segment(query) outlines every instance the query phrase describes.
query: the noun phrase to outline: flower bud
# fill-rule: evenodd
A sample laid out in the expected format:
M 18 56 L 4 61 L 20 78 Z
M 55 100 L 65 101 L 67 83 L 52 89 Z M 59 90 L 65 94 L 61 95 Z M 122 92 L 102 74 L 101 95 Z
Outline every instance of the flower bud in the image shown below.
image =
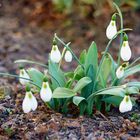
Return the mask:
M 111 20 L 106 30 L 106 35 L 108 39 L 112 39 L 117 33 L 116 21 L 116 17 L 117 16 L 113 15 Z
M 122 113 L 127 112 L 132 110 L 132 103 L 129 95 L 125 95 L 124 99 L 122 100 L 119 107 L 119 111 Z
M 28 113 L 32 110 L 35 111 L 38 105 L 36 98 L 34 96 L 30 90 L 30 87 L 26 87 L 26 94 L 22 104 L 22 108 L 24 112 L 24 113 Z
M 128 41 L 128 38 L 126 34 L 124 37 L 124 40 L 122 45 L 120 54 L 123 61 L 129 61 L 131 57 L 132 54 L 131 51 Z
M 50 55 L 50 57 L 51 61 L 55 63 L 59 63 L 59 62 L 61 59 L 61 54 L 57 46 L 58 45 L 53 45 Z
M 121 66 L 117 69 L 116 74 L 117 78 L 119 79 L 123 77 L 124 73 L 124 68 Z
M 52 90 L 50 88 L 49 84 L 46 79 L 47 78 L 44 78 L 42 86 L 40 93 L 40 95 L 41 99 L 45 102 L 49 102 L 51 100 L 52 96 Z
M 72 56 L 71 52 L 67 50 L 65 54 L 65 58 L 64 56 L 66 62 L 71 62 L 72 60 Z
M 24 85 L 28 84 L 30 79 L 29 75 L 28 74 L 25 70 L 24 68 L 20 68 L 20 72 L 19 77 L 22 77 L 20 78 L 19 79 L 20 83 L 23 85 Z M 26 78 L 27 79 L 22 79 L 22 78 Z M 28 79 L 29 79 L 29 80 L 25 80 Z

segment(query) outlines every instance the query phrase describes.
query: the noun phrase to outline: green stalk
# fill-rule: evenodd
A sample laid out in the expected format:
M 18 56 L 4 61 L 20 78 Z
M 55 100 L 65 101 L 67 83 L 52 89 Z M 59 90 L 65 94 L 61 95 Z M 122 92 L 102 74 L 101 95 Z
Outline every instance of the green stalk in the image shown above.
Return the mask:
M 64 49 L 63 48 L 61 59 L 59 65 L 59 70 L 62 62 L 62 60 L 65 54 L 67 48 L 65 46 Z M 67 44 L 65 45 L 69 46 L 70 42 Z
M 23 63 L 36 64 L 42 66 L 46 68 L 48 68 L 48 66 L 39 62 L 29 60 L 23 59 L 19 59 L 21 60 L 17 60 L 13 63 Z
M 99 75 L 101 68 L 103 62 L 105 57 L 108 52 L 110 46 L 113 40 L 120 34 L 126 31 L 132 30 L 133 29 L 125 28 L 127 29 L 123 29 L 117 32 L 117 34 L 109 41 L 107 45 L 104 53 L 101 59 L 98 70 L 96 75 L 94 87 L 95 88 L 97 80 L 98 80 Z
M 20 77 L 20 76 L 7 73 L 0 73 L 0 75 L 4 76 L 9 77 L 19 78 L 27 80 L 32 84 L 41 89 L 41 87 L 39 86 L 31 80 L 26 78 Z
M 140 57 L 139 57 L 135 60 L 133 60 L 135 61 L 131 63 L 127 68 L 127 69 L 131 67 L 137 62 L 140 60 Z
M 118 12 L 118 14 L 120 18 L 120 22 L 121 30 L 123 29 L 123 18 L 122 13 L 120 9 L 116 3 L 113 3 L 113 4 Z M 123 31 L 120 36 L 120 44 L 118 58 L 118 62 L 117 60 L 118 63 L 118 67 L 120 64 L 120 57 L 121 59 L 120 54 L 121 48 L 123 41 Z
M 63 47 L 66 47 L 71 53 L 74 58 L 78 63 L 78 64 L 82 66 L 83 70 L 84 68 L 83 64 L 82 64 L 74 53 L 68 45 L 66 44 L 55 34 L 55 38 L 63 45 L 65 46 Z

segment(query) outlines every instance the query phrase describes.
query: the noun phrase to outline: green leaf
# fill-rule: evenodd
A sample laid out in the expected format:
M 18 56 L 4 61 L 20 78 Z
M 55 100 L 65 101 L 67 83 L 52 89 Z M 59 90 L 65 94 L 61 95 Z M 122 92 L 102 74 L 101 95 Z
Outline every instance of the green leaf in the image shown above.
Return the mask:
M 31 68 L 27 70 L 28 73 L 32 81 L 37 84 L 37 85 L 41 87 L 42 85 L 43 80 L 44 76 L 43 73 L 42 73 L 38 70 L 34 68 Z
M 117 87 L 113 87 L 115 88 L 107 89 L 96 94 L 97 95 L 111 95 L 123 97 L 125 96 L 125 90 L 124 89 L 119 87 L 120 88 Z
M 53 93 L 53 96 L 51 97 L 56 98 L 69 98 L 75 96 L 76 94 L 74 91 L 66 88 L 61 88 L 59 87 L 55 89 Z
M 134 86 L 140 89 L 140 82 L 130 82 L 125 85 L 129 86 Z
M 93 72 L 95 72 L 93 68 L 93 65 L 90 65 L 86 75 L 88 77 L 93 81 L 90 83 L 82 89 L 81 93 L 81 97 L 82 96 L 86 98 L 89 96 L 90 96 L 91 93 L 92 95 L 94 83 L 95 75 L 95 73 Z
M 75 91 L 73 92 L 78 92 L 82 90 L 80 89 L 82 89 L 87 85 L 93 81 L 88 77 L 84 77 L 78 81 L 73 90 Z
M 76 96 L 74 96 L 73 98 L 73 102 L 77 107 L 82 101 L 86 101 L 84 97 Z
M 64 73 L 62 72 L 58 66 L 59 65 L 54 63 L 50 61 L 49 62 L 49 73 L 52 77 L 53 75 L 53 78 L 51 78 L 52 82 L 52 86 L 54 89 L 58 87 L 64 87 L 66 82 L 65 79 Z
M 100 75 L 100 79 L 103 87 L 105 88 L 106 86 L 109 75 L 111 73 L 112 65 L 112 61 L 109 54 L 108 53 L 105 57 L 101 66 Z
M 95 42 L 92 42 L 88 50 L 88 52 L 86 56 L 85 64 L 85 68 L 86 72 L 86 74 L 88 70 L 90 65 L 92 65 L 94 70 L 94 72 L 95 76 L 97 71 L 98 65 L 98 53 L 97 48 Z
M 85 64 L 86 54 L 86 50 L 83 50 L 81 54 L 80 53 L 80 58 L 79 59 L 82 64 Z
M 83 76 L 84 78 L 84 71 L 82 67 L 80 66 L 82 65 L 78 65 L 74 72 L 74 79 L 76 80 L 80 80 Z
M 115 96 L 112 96 L 104 98 L 101 100 L 107 103 L 109 103 L 115 106 L 119 106 L 121 102 L 123 99 L 123 97 Z
M 140 72 L 140 64 L 137 65 L 126 70 L 124 74 L 123 79 L 138 72 Z
M 72 78 L 74 77 L 74 72 L 66 72 L 68 73 L 64 73 L 65 77 Z
M 134 87 L 128 87 L 126 88 L 126 92 L 130 94 L 139 94 L 139 89 L 138 88 L 133 86 Z

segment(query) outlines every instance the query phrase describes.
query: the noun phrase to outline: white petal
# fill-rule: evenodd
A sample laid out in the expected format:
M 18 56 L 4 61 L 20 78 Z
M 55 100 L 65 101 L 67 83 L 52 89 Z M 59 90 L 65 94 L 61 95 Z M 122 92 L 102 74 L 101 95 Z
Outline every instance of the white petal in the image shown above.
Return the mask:
M 35 97 L 34 96 L 33 94 L 31 100 L 30 98 L 31 106 L 32 110 L 35 111 L 37 109 L 38 103 Z
M 114 36 L 115 34 L 116 36 L 117 31 L 116 22 L 112 20 L 111 20 L 106 30 L 106 35 L 108 39 L 112 39 Z
M 128 41 L 124 41 L 121 48 L 121 52 L 119 53 L 121 53 L 121 57 L 123 61 L 129 61 L 131 57 L 132 54 L 131 51 Z
M 59 62 L 61 59 L 61 54 L 57 46 L 55 45 L 56 50 L 52 50 L 54 49 L 52 48 L 50 56 L 51 61 L 55 63 L 59 63 Z M 53 45 L 53 47 L 54 47 L 54 46 Z
M 127 112 L 132 110 L 132 104 L 131 100 L 129 96 L 125 96 L 121 103 L 120 102 L 119 111 L 122 113 Z
M 66 51 L 65 56 L 65 61 L 67 62 L 71 62 L 72 60 L 72 55 L 70 51 Z
M 20 78 L 19 79 L 19 80 L 22 85 L 27 85 L 25 84 L 29 83 L 29 80 L 25 80 L 28 79 L 30 79 L 30 78 L 27 72 L 23 69 L 21 69 L 20 72 L 19 76 L 25 78 L 27 78 L 25 79 Z
M 123 77 L 124 73 L 124 67 L 123 69 L 121 65 L 117 70 L 116 73 L 117 78 L 119 79 Z
M 41 99 L 45 102 L 49 102 L 51 100 L 52 96 L 52 91 L 49 86 L 48 82 L 43 82 L 42 89 L 41 87 L 40 95 Z M 48 87 L 44 88 L 44 84 L 48 85 L 46 86 Z
M 28 94 L 26 93 L 25 97 L 22 104 L 22 108 L 24 112 L 25 113 L 29 113 L 31 111 L 31 107 L 30 100 L 28 97 Z

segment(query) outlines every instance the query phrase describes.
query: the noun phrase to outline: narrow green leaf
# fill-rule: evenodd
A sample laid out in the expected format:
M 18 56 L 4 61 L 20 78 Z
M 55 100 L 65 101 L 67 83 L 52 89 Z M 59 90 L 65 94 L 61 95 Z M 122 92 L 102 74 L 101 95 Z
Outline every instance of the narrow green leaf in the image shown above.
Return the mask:
M 109 75 L 111 73 L 112 65 L 112 61 L 109 54 L 108 53 L 105 57 L 101 66 L 100 75 L 100 79 L 103 87 L 105 88 L 106 86 Z
M 80 58 L 79 59 L 82 64 L 85 64 L 86 54 L 86 50 L 83 50 L 81 54 L 80 53 Z
M 138 72 L 140 72 L 140 64 L 139 64 L 135 66 L 130 68 L 125 71 L 123 79 Z
M 28 73 L 32 81 L 37 84 L 37 85 L 41 87 L 42 86 L 43 78 L 44 77 L 43 73 L 42 73 L 38 70 L 34 68 L 31 68 L 27 70 Z
M 139 94 L 139 89 L 138 88 L 133 86 L 134 87 L 128 87 L 126 88 L 126 92 L 130 94 Z
M 95 75 L 95 73 L 93 72 L 95 72 L 93 68 L 93 65 L 90 65 L 86 75 L 88 77 L 93 81 L 91 82 L 86 86 L 82 89 L 81 93 L 81 97 L 82 96 L 86 98 L 89 96 L 90 96 L 91 93 L 92 95 L 94 83 Z
M 84 71 L 82 67 L 80 66 L 82 65 L 78 65 L 74 72 L 74 79 L 76 80 L 80 80 L 83 76 L 84 78 Z
M 140 89 L 140 82 L 130 82 L 125 85 L 129 86 L 134 86 Z
M 101 100 L 107 103 L 109 103 L 115 106 L 119 106 L 121 101 L 123 100 L 123 97 L 115 96 L 111 96 L 104 98 Z
M 85 65 L 85 69 L 87 73 L 88 70 L 90 65 L 92 65 L 95 72 L 94 73 L 96 74 L 98 66 L 98 54 L 97 47 L 95 42 L 92 42 L 88 50 L 88 52 L 86 56 Z
M 51 78 L 52 82 L 52 86 L 54 89 L 58 87 L 64 87 L 66 82 L 65 83 L 65 78 L 64 74 L 60 69 L 58 66 L 59 65 L 54 63 L 50 61 L 49 62 L 49 73 L 56 79 Z
M 93 81 L 88 77 L 84 77 L 78 81 L 73 90 L 75 91 L 73 92 L 78 92 L 82 90 L 80 89 L 82 89 L 87 85 Z
M 73 102 L 77 107 L 82 101 L 86 101 L 84 97 L 76 96 L 74 96 L 73 98 Z
M 69 98 L 75 96 L 76 94 L 74 91 L 66 88 L 61 88 L 59 87 L 55 89 L 53 93 L 53 98 Z
M 115 87 L 111 89 L 107 89 L 96 94 L 97 95 L 111 95 L 123 97 L 125 96 L 125 90 L 122 88 L 117 88 Z
M 64 73 L 65 77 L 72 78 L 74 77 L 74 72 L 68 72 Z

